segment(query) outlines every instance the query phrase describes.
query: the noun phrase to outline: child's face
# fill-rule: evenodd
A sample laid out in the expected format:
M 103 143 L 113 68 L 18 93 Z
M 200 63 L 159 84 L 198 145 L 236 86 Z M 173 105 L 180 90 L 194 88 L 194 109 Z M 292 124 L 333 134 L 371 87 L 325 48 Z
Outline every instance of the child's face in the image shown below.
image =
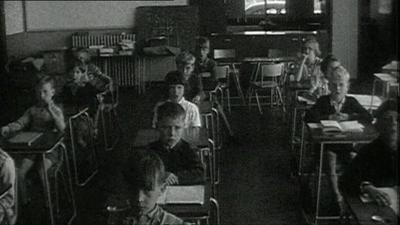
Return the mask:
M 77 83 L 81 81 L 82 81 L 83 76 L 85 76 L 85 73 L 81 71 L 82 70 L 78 67 L 74 67 L 73 72 L 72 70 L 73 74 L 73 78 L 75 83 Z
M 334 77 L 330 79 L 328 84 L 329 90 L 331 93 L 331 98 L 335 101 L 340 101 L 344 98 L 348 91 L 349 86 L 349 82 L 348 79 L 344 78 L 342 78 Z
M 312 43 L 305 43 L 304 50 L 303 48 L 303 53 L 307 55 L 307 59 L 310 61 L 313 61 L 316 57 L 315 51 L 312 45 Z
M 160 140 L 163 144 L 168 146 L 171 148 L 175 146 L 180 140 L 182 138 L 184 127 L 184 116 L 180 116 L 176 118 L 171 118 L 169 117 L 165 118 L 160 121 L 158 121 L 157 127 L 159 131 L 160 135 Z
M 388 111 L 383 114 L 381 118 L 378 119 L 377 123 L 377 127 L 379 132 L 381 136 L 387 144 L 388 143 L 390 147 L 391 146 L 393 150 L 397 150 L 398 144 L 398 112 L 396 111 Z
M 188 62 L 185 64 L 181 64 L 177 65 L 177 67 L 178 71 L 179 71 L 183 74 L 185 75 L 183 76 L 190 76 L 194 70 L 194 65 L 195 61 L 194 60 L 190 62 Z
M 199 55 L 202 60 L 206 59 L 209 53 L 210 49 L 209 43 L 207 42 L 205 43 L 200 46 L 199 47 L 198 52 L 199 50 Z
M 147 190 L 144 188 L 135 188 L 134 194 L 134 201 L 138 201 L 136 203 L 139 208 L 141 214 L 146 214 L 150 212 L 155 206 L 159 197 L 162 195 L 165 190 L 166 186 L 166 184 L 159 184 L 155 179 L 154 184 L 152 190 Z
M 51 102 L 53 97 L 55 93 L 55 90 L 51 83 L 46 83 L 37 89 L 38 100 L 43 103 L 47 104 Z
M 180 84 L 175 84 L 177 85 L 169 85 L 169 99 L 174 102 L 177 103 L 181 100 L 184 94 L 184 85 Z

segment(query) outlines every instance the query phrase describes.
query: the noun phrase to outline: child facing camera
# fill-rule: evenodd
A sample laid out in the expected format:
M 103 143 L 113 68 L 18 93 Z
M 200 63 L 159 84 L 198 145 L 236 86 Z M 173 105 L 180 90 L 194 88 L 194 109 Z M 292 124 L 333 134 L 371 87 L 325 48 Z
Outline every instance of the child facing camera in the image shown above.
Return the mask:
M 20 131 L 25 130 L 40 132 L 47 132 L 55 130 L 62 133 L 64 132 L 66 125 L 65 126 L 63 111 L 54 103 L 53 98 L 55 94 L 54 81 L 50 76 L 43 76 L 36 85 L 36 90 L 37 104 L 27 109 L 23 115 L 17 120 L 1 128 L 1 135 L 4 137 L 9 137 Z M 36 164 L 38 164 L 38 170 L 42 180 L 44 183 L 44 178 L 42 172 L 42 163 L 37 163 L 42 160 L 34 155 L 24 155 L 24 158 L 16 158 L 16 162 L 18 181 L 18 186 L 20 194 L 20 198 L 22 199 L 22 204 L 26 204 L 28 200 L 25 179 L 26 175 L 32 168 Z M 44 169 L 48 170 L 52 165 L 58 162 L 60 152 L 56 149 L 50 153 L 46 154 L 44 165 Z

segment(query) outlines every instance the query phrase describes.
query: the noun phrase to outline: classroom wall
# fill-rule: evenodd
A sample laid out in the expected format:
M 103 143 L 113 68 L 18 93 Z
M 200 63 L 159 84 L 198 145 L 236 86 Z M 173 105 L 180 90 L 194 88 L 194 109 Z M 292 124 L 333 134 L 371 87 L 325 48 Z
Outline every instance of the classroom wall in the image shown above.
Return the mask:
M 25 3 L 26 10 L 25 22 L 27 25 L 26 31 L 22 33 L 7 35 L 7 48 L 8 56 L 23 57 L 38 53 L 39 51 L 65 48 L 69 48 L 71 44 L 70 36 L 74 33 L 80 31 L 88 31 L 92 33 L 104 33 L 135 32 L 135 14 L 136 8 L 141 6 L 172 5 L 187 5 L 189 0 L 164 0 L 162 1 L 95 1 L 80 3 L 65 1 L 30 1 Z M 105 26 L 96 22 L 99 17 L 103 18 L 114 18 Z M 76 18 L 81 22 L 73 24 L 62 22 L 62 18 L 72 18 Z M 68 9 L 71 4 L 81 4 L 79 10 L 68 10 L 60 11 L 60 7 Z M 45 19 L 52 17 L 57 21 L 41 25 L 39 21 L 47 20 Z M 38 4 L 47 10 L 36 10 L 37 7 L 31 4 Z M 108 10 L 107 5 L 113 6 L 112 10 Z M 59 18 L 54 17 L 59 14 Z M 117 21 L 121 21 L 120 25 Z
M 359 16 L 359 6 L 358 1 L 338 0 L 334 0 L 332 3 L 332 53 L 338 57 L 341 61 L 344 66 L 349 72 L 352 79 L 357 78 L 358 74 L 358 50 Z

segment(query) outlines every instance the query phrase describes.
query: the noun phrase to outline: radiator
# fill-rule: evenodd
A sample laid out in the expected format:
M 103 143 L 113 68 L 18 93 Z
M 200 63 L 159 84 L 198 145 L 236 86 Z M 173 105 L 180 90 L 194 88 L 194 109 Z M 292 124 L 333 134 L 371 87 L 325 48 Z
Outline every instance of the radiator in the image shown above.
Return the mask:
M 130 56 L 115 55 L 113 56 L 102 56 L 92 57 L 93 63 L 100 67 L 104 73 L 108 75 L 120 86 L 133 87 L 141 94 L 144 89 L 144 85 L 143 80 L 140 76 L 136 77 L 135 74 L 142 74 L 138 71 L 139 65 L 135 72 L 135 64 L 139 63 L 138 57 Z M 73 34 L 72 37 L 72 47 L 75 48 L 83 47 L 84 48 L 95 45 L 113 46 L 117 46 L 122 39 L 126 39 L 130 40 L 135 41 L 135 34 L 104 34 L 100 35 L 80 34 Z

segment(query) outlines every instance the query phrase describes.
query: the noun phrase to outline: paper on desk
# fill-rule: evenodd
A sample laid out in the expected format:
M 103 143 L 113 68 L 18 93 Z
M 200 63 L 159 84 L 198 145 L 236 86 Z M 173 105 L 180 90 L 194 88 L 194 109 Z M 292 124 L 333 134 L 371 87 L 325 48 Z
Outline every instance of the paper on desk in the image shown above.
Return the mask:
M 166 190 L 165 191 L 159 198 L 157 202 L 159 204 L 203 204 L 204 202 L 204 186 L 202 185 L 192 185 L 190 186 L 167 186 Z
M 389 197 L 391 201 L 391 205 L 390 206 L 396 214 L 396 215 L 400 215 L 398 213 L 399 208 L 398 195 L 398 186 L 396 187 L 388 187 L 376 188 L 379 190 L 387 194 Z M 367 194 L 362 194 L 364 195 L 360 195 L 360 198 L 363 203 L 368 203 L 373 202 L 373 199 Z

